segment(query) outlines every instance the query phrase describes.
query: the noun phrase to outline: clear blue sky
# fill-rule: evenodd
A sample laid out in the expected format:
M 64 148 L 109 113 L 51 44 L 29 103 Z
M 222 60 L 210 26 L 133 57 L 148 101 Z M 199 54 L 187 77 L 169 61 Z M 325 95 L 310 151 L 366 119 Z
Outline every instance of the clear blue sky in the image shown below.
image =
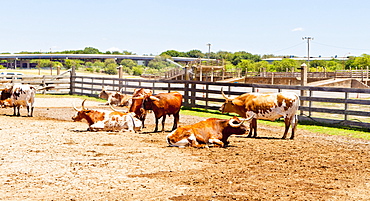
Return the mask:
M 341 1 L 327 0 L 227 0 L 189 0 L 185 1 L 167 0 L 56 0 L 0 0 L 1 5 L 0 14 L 0 52 L 40 51 L 44 52 L 68 50 L 79 50 L 88 47 L 93 47 L 103 51 L 126 50 L 140 55 L 147 54 L 157 55 L 166 50 L 174 50 L 185 52 L 195 49 L 208 53 L 208 48 L 206 44 L 211 43 L 211 52 L 224 51 L 245 51 L 254 54 L 265 54 L 307 56 L 307 41 L 301 37 L 309 36 L 315 38 L 310 44 L 310 56 L 340 56 L 370 54 L 370 0 Z

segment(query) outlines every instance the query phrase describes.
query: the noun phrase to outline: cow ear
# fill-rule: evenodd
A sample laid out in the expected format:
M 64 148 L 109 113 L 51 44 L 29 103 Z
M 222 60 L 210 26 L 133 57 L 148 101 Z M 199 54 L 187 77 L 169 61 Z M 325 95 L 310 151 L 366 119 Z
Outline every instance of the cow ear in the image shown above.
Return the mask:
M 234 99 L 233 101 L 232 99 L 232 103 L 235 105 L 239 106 L 243 106 L 243 101 L 238 99 Z

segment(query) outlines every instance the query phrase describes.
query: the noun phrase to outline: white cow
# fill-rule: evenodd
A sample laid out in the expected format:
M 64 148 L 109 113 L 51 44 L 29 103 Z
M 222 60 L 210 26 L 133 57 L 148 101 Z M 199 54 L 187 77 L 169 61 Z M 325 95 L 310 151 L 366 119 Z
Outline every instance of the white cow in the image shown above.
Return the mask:
M 20 116 L 20 107 L 22 106 L 26 106 L 27 108 L 27 113 L 29 117 L 33 116 L 34 103 L 35 99 L 36 90 L 37 89 L 32 86 L 28 85 L 13 85 L 13 86 L 6 88 L 1 91 L 0 106 L 5 107 L 14 107 L 14 116 Z

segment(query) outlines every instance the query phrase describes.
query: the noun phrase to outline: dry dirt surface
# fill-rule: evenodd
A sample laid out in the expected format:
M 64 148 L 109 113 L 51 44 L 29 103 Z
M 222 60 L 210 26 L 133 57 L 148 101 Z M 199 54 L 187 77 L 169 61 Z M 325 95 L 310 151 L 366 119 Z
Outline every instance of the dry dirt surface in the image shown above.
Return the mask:
M 151 133 L 154 129 L 152 113 L 147 118 L 147 127 L 140 133 L 88 132 L 86 122 L 72 122 L 74 111 L 71 106 L 73 101 L 79 106 L 83 100 L 71 98 L 37 98 L 34 117 L 11 117 L 12 109 L 0 109 L 0 200 L 171 200 L 175 201 L 188 200 L 370 200 L 370 172 L 369 141 L 358 140 L 342 137 L 310 133 L 299 129 L 295 140 L 281 140 L 283 128 L 259 125 L 259 138 L 247 138 L 243 136 L 233 136 L 229 138 L 230 144 L 228 148 L 214 148 L 204 149 L 167 147 L 165 137 L 172 125 L 171 120 L 167 118 L 166 133 Z M 181 115 L 180 126 L 195 123 L 205 118 Z M 86 106 L 95 107 L 98 103 L 87 101 Z M 26 109 L 21 109 L 21 115 L 26 115 Z

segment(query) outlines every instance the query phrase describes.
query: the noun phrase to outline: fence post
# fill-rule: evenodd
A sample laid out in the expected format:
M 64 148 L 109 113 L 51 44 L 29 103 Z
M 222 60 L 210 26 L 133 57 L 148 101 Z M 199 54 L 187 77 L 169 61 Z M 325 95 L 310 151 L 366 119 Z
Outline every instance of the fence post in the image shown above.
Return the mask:
M 301 70 L 301 86 L 303 86 L 307 85 L 307 66 L 304 62 L 299 69 Z M 305 90 L 301 90 L 301 96 L 306 96 L 306 92 Z M 303 107 L 305 102 L 302 99 L 300 105 Z M 301 110 L 300 113 L 300 115 L 304 115 L 303 110 Z
M 189 83 L 187 80 L 184 84 L 184 97 L 183 95 L 184 101 L 184 105 L 185 107 L 189 107 Z
M 348 92 L 345 92 L 345 99 L 344 114 L 344 120 L 347 121 L 348 119 L 347 111 L 348 107 L 348 101 L 347 103 L 348 99 Z
M 70 73 L 70 90 L 69 94 L 72 95 L 75 93 L 75 74 L 76 76 L 75 70 L 75 66 L 72 66 L 72 69 Z
M 206 100 L 206 109 L 208 109 L 208 103 L 209 89 L 209 84 L 206 84 L 206 98 L 205 96 Z
M 46 81 L 45 77 L 47 76 L 43 75 L 42 84 L 43 88 L 44 87 L 46 86 L 46 82 L 45 79 Z M 43 93 L 44 94 L 46 94 L 46 90 L 44 88 Z
M 191 105 L 189 106 L 194 107 L 195 107 L 196 95 L 196 84 L 194 83 L 192 83 L 191 92 L 191 99 L 190 97 L 191 101 Z

